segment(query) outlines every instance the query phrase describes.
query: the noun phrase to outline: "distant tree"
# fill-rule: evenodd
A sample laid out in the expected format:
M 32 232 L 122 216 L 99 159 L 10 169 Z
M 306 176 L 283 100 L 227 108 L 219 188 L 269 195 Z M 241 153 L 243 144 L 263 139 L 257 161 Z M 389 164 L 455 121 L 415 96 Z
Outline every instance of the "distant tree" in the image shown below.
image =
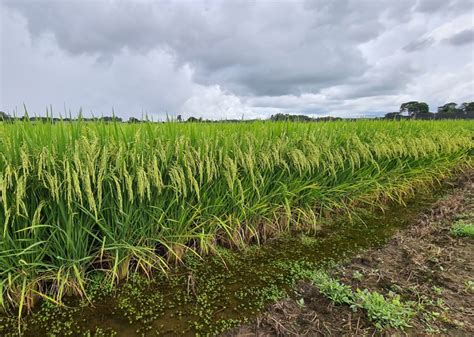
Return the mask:
M 389 112 L 391 113 L 386 113 L 385 116 L 386 119 L 395 119 L 400 116 L 400 112 Z
M 457 104 L 453 102 L 450 102 L 438 107 L 438 113 L 455 113 L 459 112 L 459 109 L 457 109 Z
M 12 119 L 11 118 L 8 114 L 2 111 L 0 111 L 0 121 L 4 121 Z
M 270 120 L 275 121 L 283 121 L 287 120 L 289 115 L 286 115 L 281 113 L 277 113 L 277 114 L 271 116 L 270 119 Z
M 182 116 L 181 115 L 177 115 L 177 121 L 180 122 L 182 121 Z
M 101 121 L 108 122 L 122 122 L 122 119 L 120 117 L 114 116 L 104 116 L 98 119 Z
M 288 114 L 278 113 L 276 114 L 271 116 L 270 119 L 270 120 L 275 121 L 312 121 L 314 120 L 310 117 L 305 115 L 294 115 Z
M 142 122 L 138 119 L 134 117 L 130 117 L 128 121 L 128 123 L 139 123 Z
M 465 102 L 460 105 L 460 110 L 464 113 L 474 113 L 474 102 Z
M 200 120 L 192 116 L 190 116 L 187 120 L 187 122 L 199 122 Z
M 409 117 L 420 113 L 428 113 L 429 111 L 429 107 L 427 103 L 423 102 L 413 101 L 409 101 L 411 102 L 406 102 L 400 105 L 400 113 L 408 113 Z

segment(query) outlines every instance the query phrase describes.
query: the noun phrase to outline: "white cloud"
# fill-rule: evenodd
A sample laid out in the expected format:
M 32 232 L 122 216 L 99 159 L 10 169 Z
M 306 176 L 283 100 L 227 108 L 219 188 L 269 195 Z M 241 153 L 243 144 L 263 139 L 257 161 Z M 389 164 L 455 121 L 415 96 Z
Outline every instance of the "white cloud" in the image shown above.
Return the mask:
M 258 109 L 253 109 L 243 103 L 240 98 L 233 94 L 224 92 L 218 85 L 208 86 L 194 85 L 192 96 L 187 100 L 184 103 L 180 110 L 185 118 L 189 118 L 190 116 L 199 117 L 206 119 L 214 119 L 218 120 L 233 119 L 242 119 L 240 118 L 250 119 L 259 118 L 265 116 L 263 112 L 264 108 L 259 114 Z
M 41 114 L 51 105 L 56 113 L 64 114 L 64 105 L 75 114 L 82 107 L 85 114 L 92 112 L 96 115 L 110 115 L 113 107 L 117 115 L 124 117 L 139 116 L 144 112 L 165 115 L 165 111 L 176 111 L 191 94 L 193 84 L 191 80 L 192 72 L 188 66 L 177 67 L 174 58 L 164 51 L 154 50 L 141 54 L 133 53 L 127 47 L 109 59 L 101 59 L 91 55 L 69 55 L 58 47 L 54 37 L 50 34 L 31 40 L 25 28 L 25 20 L 16 13 L 8 12 L 2 14 L 2 27 L 7 27 L 8 33 L 2 32 L 1 87 L 0 103 L 3 109 L 10 112 L 17 106 L 21 115 L 23 102 L 35 114 Z
M 408 100 L 424 100 L 432 105 L 441 104 L 445 100 L 473 100 L 474 67 L 472 33 L 472 3 L 468 0 L 419 1 L 363 0 L 344 0 L 328 1 L 316 0 L 271 2 L 267 1 L 109 1 L 0 0 L 1 18 L 1 70 L 0 109 L 9 111 L 25 102 L 35 113 L 42 113 L 49 104 L 62 112 L 64 102 L 75 112 L 82 106 L 86 112 L 110 114 L 113 105 L 118 115 L 140 117 L 143 112 L 162 119 L 167 114 L 220 119 L 265 117 L 278 112 L 354 116 L 397 110 L 401 102 Z

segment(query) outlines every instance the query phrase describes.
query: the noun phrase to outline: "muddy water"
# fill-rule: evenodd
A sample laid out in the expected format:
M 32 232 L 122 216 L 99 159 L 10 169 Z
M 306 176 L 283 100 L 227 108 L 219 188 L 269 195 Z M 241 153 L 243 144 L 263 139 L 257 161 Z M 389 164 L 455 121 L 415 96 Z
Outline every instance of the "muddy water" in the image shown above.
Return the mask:
M 340 262 L 362 250 L 383 244 L 399 229 L 409 224 L 421 211 L 439 198 L 445 192 L 421 193 L 405 207 L 394 206 L 383 212 L 373 212 L 362 217 L 362 221 L 352 222 L 341 220 L 326 225 L 323 230 L 303 237 L 299 234 L 291 235 L 242 252 L 223 252 L 221 257 L 214 257 L 201 262 L 196 259 L 189 261 L 192 268 L 175 270 L 169 278 L 159 278 L 148 281 L 140 278 L 105 296 L 98 296 L 91 305 L 81 306 L 71 301 L 69 308 L 40 310 L 27 320 L 25 336 L 40 336 L 52 333 L 59 335 L 108 335 L 125 336 L 186 335 L 214 335 L 254 317 L 268 303 L 282 296 L 281 289 L 289 289 L 292 281 L 289 269 L 302 263 L 322 266 L 334 262 Z

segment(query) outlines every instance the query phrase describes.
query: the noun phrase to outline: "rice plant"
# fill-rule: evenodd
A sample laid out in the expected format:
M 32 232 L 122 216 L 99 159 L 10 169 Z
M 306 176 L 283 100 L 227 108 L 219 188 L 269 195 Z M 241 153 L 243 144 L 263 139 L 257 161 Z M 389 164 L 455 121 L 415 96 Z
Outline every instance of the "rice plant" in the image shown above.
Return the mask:
M 0 303 L 5 311 L 17 306 L 19 314 L 29 309 L 42 297 L 59 304 L 64 295 L 87 296 L 86 286 L 92 272 L 103 272 L 111 285 L 128 278 L 132 270 L 150 275 L 155 271 L 164 272 L 181 261 L 187 253 L 202 255 L 216 252 L 219 246 L 241 248 L 250 243 L 259 243 L 282 232 L 318 228 L 321 218 L 343 213 L 354 214 L 362 207 L 381 207 L 390 202 L 403 203 L 419 189 L 435 184 L 459 169 L 473 166 L 472 156 L 474 123 L 470 121 L 403 121 L 399 122 L 371 121 L 321 123 L 300 123 L 272 122 L 199 124 L 191 123 L 150 123 L 130 124 L 80 121 L 64 123 L 25 122 L 0 123 Z

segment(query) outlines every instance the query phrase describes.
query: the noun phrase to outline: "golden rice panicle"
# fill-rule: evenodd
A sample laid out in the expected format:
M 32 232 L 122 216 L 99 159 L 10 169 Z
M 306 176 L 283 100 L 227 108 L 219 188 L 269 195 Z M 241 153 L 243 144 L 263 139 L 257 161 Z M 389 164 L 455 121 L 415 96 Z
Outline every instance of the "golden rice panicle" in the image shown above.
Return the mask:
M 151 172 L 148 174 L 151 176 L 152 186 L 157 189 L 158 193 L 159 194 L 160 194 L 164 186 L 163 180 L 162 178 L 162 174 L 160 170 L 158 162 L 159 158 L 157 154 L 155 152 L 152 156 L 152 162 L 150 168 Z

